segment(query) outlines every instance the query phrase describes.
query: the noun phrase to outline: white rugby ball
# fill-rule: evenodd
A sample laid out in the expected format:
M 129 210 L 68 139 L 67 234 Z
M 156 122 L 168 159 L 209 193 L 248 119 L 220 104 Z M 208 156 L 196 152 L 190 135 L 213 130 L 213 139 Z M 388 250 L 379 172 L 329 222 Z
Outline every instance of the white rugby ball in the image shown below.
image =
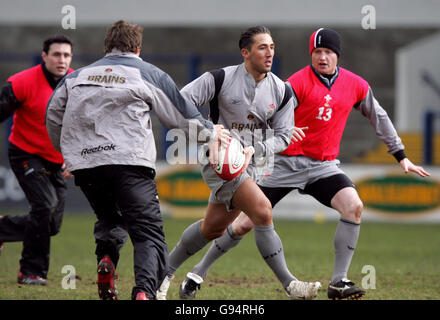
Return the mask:
M 219 150 L 219 163 L 213 168 L 216 173 L 221 179 L 226 180 L 231 180 L 240 175 L 242 169 L 245 162 L 245 156 L 243 152 L 243 148 L 241 144 L 238 140 L 234 138 L 230 138 L 230 144 L 226 147 L 221 144 Z

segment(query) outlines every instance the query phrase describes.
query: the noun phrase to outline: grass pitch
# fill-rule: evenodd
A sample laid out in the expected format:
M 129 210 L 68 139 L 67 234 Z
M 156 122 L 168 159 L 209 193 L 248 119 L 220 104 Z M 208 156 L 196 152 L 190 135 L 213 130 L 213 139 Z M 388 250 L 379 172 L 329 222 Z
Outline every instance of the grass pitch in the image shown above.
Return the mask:
M 364 299 L 409 300 L 417 300 L 440 299 L 440 224 L 387 224 L 363 222 L 357 247 L 349 273 L 349 278 L 359 285 L 365 284 L 370 286 Z M 45 287 L 19 285 L 16 281 L 22 243 L 6 243 L 0 258 L 0 300 L 97 300 L 96 273 L 96 263 L 93 230 L 95 215 L 91 214 L 66 214 L 60 234 L 52 238 L 51 261 L 48 279 L 49 284 Z M 221 258 L 211 269 L 197 296 L 201 300 L 288 300 L 280 284 L 260 256 L 254 242 L 253 233 L 249 233 L 239 245 Z M 324 287 L 316 299 L 327 299 L 326 289 L 333 270 L 333 237 L 337 222 L 327 222 L 319 224 L 314 222 L 275 220 L 275 227 L 283 242 L 285 255 L 290 270 L 298 278 L 305 281 L 320 281 Z M 119 277 L 117 284 L 121 300 L 130 299 L 131 289 L 134 284 L 133 267 L 133 249 L 129 240 L 121 252 L 121 257 L 117 270 Z M 176 244 L 183 230 L 195 220 L 164 218 L 164 228 L 169 250 Z M 168 294 L 168 299 L 178 299 L 178 287 L 185 276 L 200 259 L 209 246 L 185 262 L 177 272 Z M 80 278 L 74 282 L 75 289 L 63 289 L 63 283 L 73 288 L 73 282 L 62 279 L 71 274 L 73 267 Z M 73 266 L 68 271 L 62 269 L 65 265 Z M 375 271 L 375 281 L 371 280 Z

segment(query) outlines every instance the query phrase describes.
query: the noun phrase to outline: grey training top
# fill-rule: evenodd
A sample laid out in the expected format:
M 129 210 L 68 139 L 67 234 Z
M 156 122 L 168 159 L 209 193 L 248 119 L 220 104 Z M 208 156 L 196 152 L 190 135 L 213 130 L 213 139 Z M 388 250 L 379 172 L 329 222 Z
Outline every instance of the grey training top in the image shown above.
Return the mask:
M 225 74 L 223 83 L 218 95 L 219 118 L 218 122 L 231 131 L 231 135 L 240 140 L 244 146 L 254 145 L 257 155 L 266 155 L 270 153 L 278 153 L 286 149 L 292 136 L 294 125 L 294 104 L 296 100 L 293 96 L 292 89 L 270 71 L 265 78 L 256 83 L 252 75 L 248 73 L 243 62 L 243 64 L 223 68 Z M 215 93 L 215 82 L 211 72 L 207 72 L 184 87 L 181 91 L 182 95 L 197 106 L 200 107 L 211 101 Z M 283 99 L 287 99 L 283 105 Z
M 144 61 L 133 53 L 124 53 L 114 50 L 103 58 L 66 76 L 60 83 L 49 101 L 46 113 L 46 124 L 49 136 L 55 148 L 62 152 L 68 171 L 114 164 L 145 166 L 155 168 L 156 150 L 150 116 L 151 111 L 155 112 L 162 124 L 169 128 L 181 128 L 188 132 L 191 121 L 199 132 L 208 127 L 210 133 L 213 127 L 212 122 L 205 120 L 194 105 L 183 98 L 173 80 L 162 70 Z M 204 134 L 204 136 L 209 138 L 210 134 Z

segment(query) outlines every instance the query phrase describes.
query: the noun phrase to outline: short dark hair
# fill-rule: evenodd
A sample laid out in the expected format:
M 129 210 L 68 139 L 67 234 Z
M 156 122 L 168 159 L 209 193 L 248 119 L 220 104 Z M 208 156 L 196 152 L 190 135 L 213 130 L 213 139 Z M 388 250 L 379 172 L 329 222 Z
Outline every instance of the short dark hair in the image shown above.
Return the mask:
M 122 20 L 119 20 L 107 29 L 104 44 L 104 51 L 106 54 L 110 52 L 115 48 L 123 52 L 135 52 L 138 48 L 140 49 L 142 45 L 142 38 L 143 28 L 138 25 L 129 23 Z
M 241 34 L 239 42 L 239 46 L 240 50 L 244 48 L 250 50 L 254 42 L 254 38 L 253 37 L 258 34 L 262 34 L 263 33 L 271 35 L 270 31 L 267 27 L 263 26 L 254 26 L 256 27 L 251 27 L 246 30 Z
M 43 53 L 44 51 L 47 55 L 48 53 L 51 45 L 55 43 L 66 43 L 70 45 L 72 50 L 73 48 L 73 43 L 67 36 L 59 34 L 50 37 L 45 40 L 43 44 Z

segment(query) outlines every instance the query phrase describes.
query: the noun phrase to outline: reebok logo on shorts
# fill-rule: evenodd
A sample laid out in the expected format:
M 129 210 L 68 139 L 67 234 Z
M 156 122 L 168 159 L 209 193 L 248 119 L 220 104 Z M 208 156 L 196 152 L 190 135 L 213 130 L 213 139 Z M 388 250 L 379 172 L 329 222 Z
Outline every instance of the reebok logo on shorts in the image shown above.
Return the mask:
M 88 148 L 84 148 L 81 152 L 81 156 L 88 154 L 89 154 L 102 151 L 110 151 L 115 150 L 115 145 L 113 144 L 109 144 L 111 145 L 99 145 L 98 147 Z

